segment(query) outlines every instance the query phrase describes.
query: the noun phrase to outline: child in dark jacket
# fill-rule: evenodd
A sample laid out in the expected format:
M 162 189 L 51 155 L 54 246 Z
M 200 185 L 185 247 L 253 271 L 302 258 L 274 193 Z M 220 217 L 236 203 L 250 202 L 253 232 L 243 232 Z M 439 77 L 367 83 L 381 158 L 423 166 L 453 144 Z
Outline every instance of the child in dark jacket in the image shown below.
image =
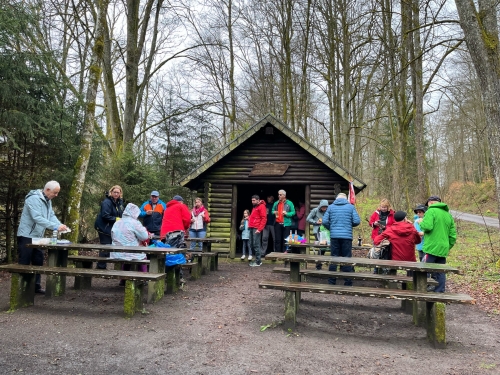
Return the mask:
M 248 250 L 248 261 L 252 260 L 252 250 L 249 244 L 250 232 L 248 225 L 248 221 L 250 213 L 249 210 L 245 210 L 243 214 L 243 218 L 240 225 L 240 228 L 239 228 L 242 232 L 241 238 L 243 243 L 242 248 L 242 255 L 241 259 L 244 260 L 246 256 L 246 250 Z

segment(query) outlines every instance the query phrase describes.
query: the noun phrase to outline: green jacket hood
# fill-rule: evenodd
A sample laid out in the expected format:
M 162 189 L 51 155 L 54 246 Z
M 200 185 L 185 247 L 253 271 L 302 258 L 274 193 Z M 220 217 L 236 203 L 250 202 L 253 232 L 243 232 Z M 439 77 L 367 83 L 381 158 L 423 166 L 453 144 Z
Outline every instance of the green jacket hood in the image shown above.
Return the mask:
M 431 209 L 441 209 L 447 211 L 445 212 L 449 212 L 449 209 L 446 203 L 438 202 L 433 204 L 429 206 L 428 205 L 428 210 Z

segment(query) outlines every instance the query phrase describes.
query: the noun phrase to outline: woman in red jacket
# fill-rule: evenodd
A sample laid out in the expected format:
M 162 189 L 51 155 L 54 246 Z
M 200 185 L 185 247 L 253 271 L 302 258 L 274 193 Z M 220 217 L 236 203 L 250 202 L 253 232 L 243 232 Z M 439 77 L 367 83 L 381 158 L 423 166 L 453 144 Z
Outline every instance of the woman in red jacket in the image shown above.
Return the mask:
M 374 240 L 376 236 L 383 232 L 387 228 L 391 226 L 394 222 L 394 210 L 392 210 L 390 202 L 386 199 L 382 199 L 377 210 L 372 214 L 369 221 L 369 225 L 373 228 L 371 235 L 372 240 Z
M 167 236 L 166 235 L 172 232 L 177 232 L 181 231 L 184 232 L 190 227 L 191 221 L 191 214 L 187 206 L 183 202 L 183 198 L 177 194 L 173 199 L 166 204 L 167 209 L 164 213 L 160 233 L 160 238 L 163 239 Z

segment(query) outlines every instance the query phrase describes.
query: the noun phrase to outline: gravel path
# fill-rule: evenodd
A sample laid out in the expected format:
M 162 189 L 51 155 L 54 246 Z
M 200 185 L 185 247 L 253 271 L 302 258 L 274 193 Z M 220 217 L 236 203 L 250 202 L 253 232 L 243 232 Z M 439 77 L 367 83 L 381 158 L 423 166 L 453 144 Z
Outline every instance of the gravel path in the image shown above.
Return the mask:
M 93 280 L 93 290 L 81 292 L 69 288 L 65 296 L 51 299 L 36 295 L 35 306 L 0 315 L 0 373 L 49 374 L 371 374 L 500 374 L 500 324 L 497 317 L 489 317 L 475 305 L 451 305 L 447 307 L 447 335 L 449 343 L 447 350 L 433 350 L 427 340 L 425 329 L 413 326 L 411 316 L 401 313 L 399 301 L 371 298 L 310 294 L 304 293 L 296 332 L 286 332 L 278 325 L 283 316 L 283 295 L 280 291 L 258 290 L 258 281 L 286 277 L 270 273 L 275 264 L 268 263 L 252 269 L 244 262 L 222 262 L 218 271 L 188 283 L 183 291 L 166 297 L 157 304 L 147 306 L 148 314 L 139 314 L 128 321 L 122 317 L 123 290 L 115 280 Z M 10 284 L 9 277 L 0 274 L 0 310 L 7 311 Z M 277 324 L 261 332 L 261 326 Z

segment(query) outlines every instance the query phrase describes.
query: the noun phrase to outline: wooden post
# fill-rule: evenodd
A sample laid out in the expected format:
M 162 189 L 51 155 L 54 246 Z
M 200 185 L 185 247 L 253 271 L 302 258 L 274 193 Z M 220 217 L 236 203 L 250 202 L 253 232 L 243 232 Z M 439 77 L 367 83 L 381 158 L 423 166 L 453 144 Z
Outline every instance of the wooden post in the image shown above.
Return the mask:
M 413 321 L 415 325 L 420 326 L 426 326 L 426 309 L 425 302 L 421 301 L 415 301 L 413 305 Z M 413 271 L 413 285 L 415 291 L 420 292 L 427 293 L 427 272 L 421 272 Z
M 446 349 L 446 339 L 445 316 L 445 304 L 438 302 L 425 302 L 426 304 L 427 335 L 428 338 L 435 348 L 440 349 Z
M 46 280 L 46 292 L 45 297 L 48 298 L 56 296 L 60 296 L 65 293 L 66 281 L 66 276 L 61 275 L 57 274 L 47 275 Z M 68 254 L 67 250 L 50 248 L 48 248 L 48 265 L 52 267 L 67 267 L 67 260 Z
M 75 276 L 74 287 L 74 289 L 78 290 L 87 289 L 91 289 L 92 277 L 79 276 Z M 91 261 L 84 261 L 78 260 L 80 261 L 75 261 L 75 267 L 78 268 L 92 269 L 93 262 Z
M 300 282 L 300 262 L 290 262 L 290 281 L 293 282 Z M 301 296 L 301 292 L 291 292 L 296 294 L 295 303 L 296 312 L 298 312 L 299 307 L 299 303 Z
M 125 317 L 130 318 L 134 315 L 136 311 L 143 311 L 143 289 L 144 283 L 140 281 L 132 280 L 126 280 L 125 287 L 124 310 Z
M 296 292 L 290 291 L 285 291 L 285 316 L 284 329 L 286 330 L 290 329 L 294 329 L 296 325 L 296 316 L 297 312 L 296 299 Z
M 166 267 L 166 286 L 165 293 L 168 294 L 172 294 L 177 291 L 177 287 L 176 272 L 175 272 L 177 267 L 173 266 L 171 267 Z
M 311 189 L 310 185 L 306 185 L 305 188 L 305 198 L 304 202 L 305 206 L 305 217 L 309 216 L 310 211 L 311 197 Z M 305 235 L 311 244 L 312 241 L 311 234 L 312 236 L 311 225 L 307 222 L 306 221 L 306 226 Z M 309 247 L 306 252 L 309 253 Z M 307 265 L 306 263 L 306 267 L 307 269 Z
M 148 285 L 148 292 L 147 303 L 153 303 L 159 301 L 163 297 L 165 288 L 165 279 L 157 281 L 150 281 Z M 165 273 L 165 256 L 161 254 L 150 254 L 150 273 Z
M 237 233 L 238 225 L 237 210 L 238 192 L 237 185 L 232 185 L 232 190 L 231 213 L 231 217 L 230 240 L 230 258 L 234 260 L 236 253 L 236 247 Z
M 12 273 L 11 278 L 10 308 L 8 312 L 12 312 L 19 308 L 34 305 L 35 287 L 35 279 L 36 275 L 33 273 L 28 274 Z

